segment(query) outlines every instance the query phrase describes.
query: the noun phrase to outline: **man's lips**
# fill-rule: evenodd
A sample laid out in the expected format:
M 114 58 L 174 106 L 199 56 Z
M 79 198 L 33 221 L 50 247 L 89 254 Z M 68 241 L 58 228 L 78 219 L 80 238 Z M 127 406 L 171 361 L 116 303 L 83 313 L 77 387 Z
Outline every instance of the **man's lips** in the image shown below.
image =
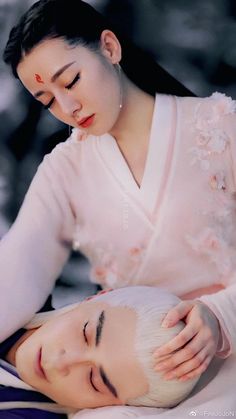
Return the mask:
M 36 373 L 39 377 L 44 379 L 48 381 L 47 377 L 43 368 L 41 364 L 42 356 L 42 349 L 41 347 L 36 357 L 35 370 Z
M 85 128 L 91 125 L 93 121 L 95 114 L 93 114 L 89 116 L 82 119 L 78 122 L 78 125 L 83 127 Z

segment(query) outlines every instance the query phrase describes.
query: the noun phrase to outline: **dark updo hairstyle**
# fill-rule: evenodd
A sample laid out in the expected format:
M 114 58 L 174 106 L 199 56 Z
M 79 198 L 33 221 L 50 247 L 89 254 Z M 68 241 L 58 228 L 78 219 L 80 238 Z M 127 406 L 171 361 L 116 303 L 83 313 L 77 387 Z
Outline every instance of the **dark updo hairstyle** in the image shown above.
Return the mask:
M 4 62 L 11 66 L 14 76 L 18 79 L 17 68 L 24 55 L 30 53 L 33 48 L 46 39 L 63 38 L 70 46 L 82 45 L 87 47 L 94 51 L 99 51 L 100 37 L 103 30 L 108 29 L 112 30 L 117 36 L 121 44 L 122 50 L 122 57 L 121 64 L 122 68 L 128 77 L 137 85 L 142 89 L 154 96 L 156 92 L 162 93 L 173 94 L 181 96 L 194 96 L 191 92 L 159 66 L 151 56 L 137 47 L 130 41 L 122 36 L 117 29 L 89 4 L 81 0 L 40 0 L 32 5 L 28 11 L 23 15 L 16 26 L 12 28 L 3 56 Z

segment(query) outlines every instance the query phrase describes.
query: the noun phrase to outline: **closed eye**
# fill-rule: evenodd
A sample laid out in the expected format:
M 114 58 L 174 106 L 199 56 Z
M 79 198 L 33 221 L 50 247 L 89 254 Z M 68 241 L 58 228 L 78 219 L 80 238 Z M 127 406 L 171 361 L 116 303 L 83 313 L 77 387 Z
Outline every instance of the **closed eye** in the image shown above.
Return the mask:
M 80 73 L 78 73 L 71 83 L 68 85 L 64 87 L 68 90 L 69 90 L 75 85 L 80 78 Z M 52 98 L 50 102 L 48 104 L 44 105 L 44 109 L 48 110 L 52 105 L 54 101 L 54 98 Z
M 90 374 L 90 382 L 93 388 L 96 392 L 100 392 L 99 391 L 94 384 L 93 379 L 93 371 L 91 367 Z
M 44 109 L 48 110 L 50 108 L 54 101 L 54 98 L 52 98 L 50 102 L 48 104 L 43 106 L 44 108 Z
M 80 73 L 78 73 L 71 83 L 69 85 L 65 86 L 66 88 L 66 89 L 70 90 L 74 85 L 74 84 L 78 83 L 77 82 L 80 78 Z
M 84 339 L 87 345 L 88 345 L 88 340 L 86 332 L 86 328 L 89 322 L 87 321 L 84 326 L 83 329 L 83 331 Z

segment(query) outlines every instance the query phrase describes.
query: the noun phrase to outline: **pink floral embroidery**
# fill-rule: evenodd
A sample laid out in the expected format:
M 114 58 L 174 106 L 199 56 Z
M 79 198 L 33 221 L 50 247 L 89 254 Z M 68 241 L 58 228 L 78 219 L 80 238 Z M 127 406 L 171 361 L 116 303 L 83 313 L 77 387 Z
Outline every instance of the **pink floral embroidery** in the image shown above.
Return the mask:
M 107 269 L 104 267 L 98 266 L 92 269 L 91 270 L 91 274 L 95 282 L 103 283 L 105 281 L 107 274 Z
M 211 137 L 207 144 L 207 148 L 210 152 L 218 154 L 220 154 L 225 151 L 227 144 L 229 140 L 227 134 L 223 131 L 217 128 L 212 128 L 211 131 Z
M 118 275 L 118 271 L 117 262 L 113 255 L 115 254 L 111 247 L 108 249 L 102 248 L 98 242 L 93 246 L 94 250 L 94 257 L 90 259 L 92 259 L 92 267 L 90 273 L 90 277 L 92 282 L 99 283 L 104 286 L 109 287 L 114 287 L 120 280 L 120 275 Z
M 106 282 L 107 286 L 111 287 L 115 287 L 117 284 L 117 280 L 118 280 L 117 276 L 114 272 L 110 271 L 109 271 L 106 278 Z
M 118 279 L 118 275 L 115 269 L 114 271 L 112 266 L 96 266 L 92 268 L 90 272 L 90 277 L 92 282 L 98 283 L 104 286 L 109 287 L 114 287 L 117 285 Z
M 212 189 L 219 190 L 224 190 L 226 189 L 225 180 L 225 176 L 223 172 L 222 171 L 216 174 L 211 176 L 210 179 L 210 185 Z
M 232 97 L 228 97 L 224 94 L 219 92 L 214 92 L 211 96 L 211 98 L 215 100 L 216 102 L 215 108 L 217 113 L 220 114 L 225 115 L 230 114 L 236 112 L 236 101 L 231 98 Z
M 220 154 L 224 152 L 229 142 L 228 134 L 218 127 L 218 123 L 221 117 L 224 115 L 236 112 L 236 102 L 223 94 L 216 92 L 210 98 L 213 102 L 213 106 L 209 106 L 208 102 L 202 101 L 196 107 L 193 120 L 193 129 L 196 136 L 196 142 L 197 146 L 190 149 L 190 153 L 194 156 L 193 157 L 190 163 L 192 165 L 198 162 L 203 170 L 208 170 L 210 167 L 209 155 L 214 154 Z
M 208 170 L 210 166 L 209 160 L 207 159 L 208 155 L 208 153 L 206 150 L 195 147 L 192 147 L 189 151 L 192 155 L 193 156 L 191 161 L 190 162 L 191 165 L 193 165 L 197 163 L 198 162 L 203 170 Z
M 189 234 L 185 236 L 186 240 L 193 250 L 202 255 L 208 256 L 211 261 L 216 265 L 220 274 L 226 276 L 230 274 L 232 270 L 232 263 L 231 259 L 228 245 L 224 239 L 214 232 L 213 228 L 207 228 L 202 231 L 199 235 L 195 237 L 191 237 Z
M 205 252 L 207 248 L 208 249 L 219 249 L 219 241 L 213 230 L 211 228 L 207 228 L 196 237 L 192 237 L 188 235 L 186 235 L 187 242 L 191 245 L 192 249 L 199 253 L 203 251 Z
M 130 255 L 135 257 L 140 255 L 140 254 L 142 250 L 140 247 L 134 247 L 129 250 Z
M 145 246 L 143 245 L 139 245 L 141 246 L 136 246 L 129 249 L 129 254 L 131 262 L 135 264 L 140 263 L 144 255 L 143 253 L 145 249 Z

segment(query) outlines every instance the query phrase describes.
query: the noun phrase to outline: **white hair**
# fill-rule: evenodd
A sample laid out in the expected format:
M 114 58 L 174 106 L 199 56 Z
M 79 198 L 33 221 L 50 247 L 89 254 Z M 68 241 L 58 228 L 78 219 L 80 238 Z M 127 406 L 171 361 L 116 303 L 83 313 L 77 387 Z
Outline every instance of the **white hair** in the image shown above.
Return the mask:
M 201 376 L 182 382 L 175 379 L 169 381 L 162 378 L 161 373 L 154 370 L 155 361 L 153 355 L 154 350 L 169 341 L 178 334 L 183 329 L 185 325 L 183 321 L 179 321 L 174 327 L 166 328 L 161 326 L 162 321 L 169 310 L 181 301 L 177 296 L 159 287 L 136 286 L 138 287 L 130 287 L 120 288 L 107 293 L 99 295 L 85 303 L 91 304 L 99 302 L 104 302 L 112 306 L 119 306 L 129 308 L 135 311 L 137 317 L 137 321 L 135 337 L 135 350 L 138 359 L 143 368 L 144 373 L 148 382 L 148 390 L 146 394 L 136 398 L 129 399 L 125 404 L 136 406 L 163 407 L 171 407 L 175 406 L 187 397 Z M 76 303 L 51 312 L 37 314 L 33 319 L 26 327 L 31 328 L 38 327 L 53 317 L 69 311 L 76 307 L 81 303 Z
M 112 306 L 123 306 L 135 310 L 137 317 L 137 321 L 135 341 L 135 349 L 138 359 L 142 366 L 149 385 L 148 392 L 142 396 L 128 400 L 127 404 L 135 406 L 164 407 L 173 407 L 187 397 L 197 382 L 200 376 L 196 378 L 181 382 L 175 379 L 169 381 L 162 378 L 161 373 L 154 370 L 155 361 L 153 355 L 153 353 L 157 347 L 161 346 L 176 336 L 184 328 L 185 324 L 183 321 L 179 321 L 174 327 L 168 328 L 161 327 L 162 321 L 169 310 L 181 301 L 178 297 L 170 293 L 159 287 L 136 286 L 138 287 L 129 287 L 117 289 L 109 293 L 98 296 L 95 301 L 100 300 L 106 302 Z

